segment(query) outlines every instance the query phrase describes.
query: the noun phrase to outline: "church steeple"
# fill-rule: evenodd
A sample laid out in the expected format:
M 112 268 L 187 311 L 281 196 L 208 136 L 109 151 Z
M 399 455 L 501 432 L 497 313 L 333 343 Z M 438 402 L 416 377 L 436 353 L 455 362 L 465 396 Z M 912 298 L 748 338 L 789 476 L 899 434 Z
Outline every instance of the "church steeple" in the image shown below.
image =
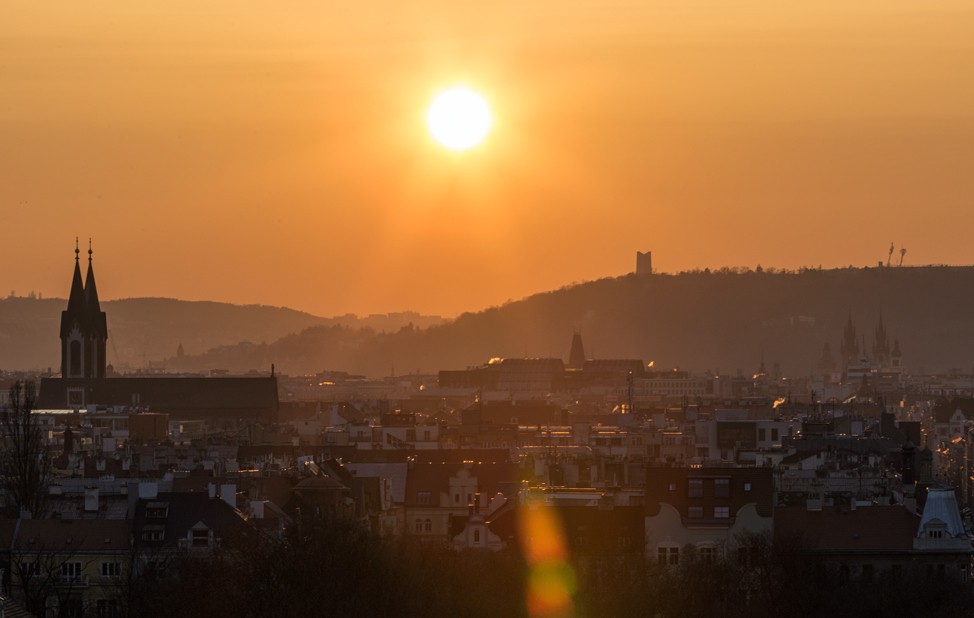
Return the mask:
M 76 237 L 75 262 L 71 292 L 66 310 L 62 312 L 60 336 L 62 345 L 61 373 L 63 378 L 100 378 L 105 376 L 106 366 L 107 318 L 100 308 L 93 270 L 91 245 L 89 240 L 89 262 L 86 280 L 82 283 L 80 264 L 80 251 Z
M 76 250 L 75 248 L 76 259 L 68 305 L 67 310 L 62 313 L 61 330 L 61 337 L 64 338 L 67 333 L 71 330 L 72 326 L 77 326 L 80 330 L 85 322 L 84 318 L 86 306 L 85 290 L 82 280 L 79 255 L 80 251 L 78 247 L 78 240 L 76 237 Z
M 568 366 L 569 369 L 581 370 L 584 366 L 586 358 L 580 332 L 576 331 L 573 336 L 570 350 Z

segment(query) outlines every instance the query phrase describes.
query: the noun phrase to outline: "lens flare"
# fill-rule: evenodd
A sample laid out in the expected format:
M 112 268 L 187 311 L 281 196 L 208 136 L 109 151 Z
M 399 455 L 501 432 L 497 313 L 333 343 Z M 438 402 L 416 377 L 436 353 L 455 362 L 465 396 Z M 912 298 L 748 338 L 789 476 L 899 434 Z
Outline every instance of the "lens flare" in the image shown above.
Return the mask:
M 568 551 L 563 529 L 554 511 L 539 500 L 533 500 L 522 505 L 519 511 L 518 524 L 523 552 L 529 570 L 526 593 L 529 615 L 535 618 L 565 617 L 574 615 L 573 597 L 576 589 L 576 580 L 574 571 L 568 562 Z

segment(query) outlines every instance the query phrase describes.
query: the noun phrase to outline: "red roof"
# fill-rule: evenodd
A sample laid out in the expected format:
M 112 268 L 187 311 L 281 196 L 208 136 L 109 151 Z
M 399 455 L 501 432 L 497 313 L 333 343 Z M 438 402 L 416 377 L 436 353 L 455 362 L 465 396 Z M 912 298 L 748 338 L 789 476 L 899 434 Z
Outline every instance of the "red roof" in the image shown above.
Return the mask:
M 807 549 L 815 551 L 860 550 L 893 550 L 912 549 L 919 518 L 901 505 L 861 507 L 853 510 L 846 507 L 825 507 L 820 511 L 809 511 L 803 507 L 777 507 L 774 514 L 774 534 L 777 540 L 799 539 Z

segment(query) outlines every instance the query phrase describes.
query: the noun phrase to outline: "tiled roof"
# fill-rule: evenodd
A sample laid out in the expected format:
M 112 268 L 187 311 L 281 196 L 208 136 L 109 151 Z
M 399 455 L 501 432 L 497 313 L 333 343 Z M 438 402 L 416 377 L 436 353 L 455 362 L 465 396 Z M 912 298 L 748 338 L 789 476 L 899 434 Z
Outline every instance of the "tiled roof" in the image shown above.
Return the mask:
M 78 379 L 42 378 L 36 408 L 54 409 L 67 407 L 67 388 L 85 388 L 85 403 L 112 406 L 130 406 L 134 404 L 146 406 L 154 412 L 193 413 L 209 416 L 240 416 L 269 417 L 276 413 L 278 402 L 276 377 L 133 377 L 129 378 Z
M 820 511 L 810 511 L 803 507 L 777 507 L 774 513 L 774 534 L 777 539 L 786 541 L 797 538 L 808 550 L 827 551 L 886 550 L 903 550 L 912 549 L 914 536 L 920 519 L 901 505 L 884 505 L 851 509 L 847 507 L 825 507 Z
M 32 550 L 68 550 L 82 552 L 115 552 L 128 550 L 131 546 L 131 535 L 132 523 L 127 520 L 108 520 L 104 519 L 82 520 L 60 519 L 26 519 L 20 521 L 20 529 L 12 547 L 21 551 Z

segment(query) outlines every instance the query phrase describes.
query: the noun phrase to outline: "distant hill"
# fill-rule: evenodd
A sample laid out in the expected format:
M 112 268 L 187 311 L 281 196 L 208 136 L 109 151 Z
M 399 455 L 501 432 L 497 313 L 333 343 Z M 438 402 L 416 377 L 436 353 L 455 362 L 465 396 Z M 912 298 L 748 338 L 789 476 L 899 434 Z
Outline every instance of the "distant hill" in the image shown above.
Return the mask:
M 359 318 L 353 315 L 324 318 L 291 309 L 258 305 L 241 306 L 214 302 L 193 302 L 162 298 L 134 298 L 102 302 L 102 309 L 107 312 L 109 328 L 108 361 L 121 370 L 132 370 L 152 364 L 158 366 L 162 360 L 175 355 L 180 344 L 186 354 L 202 354 L 213 348 L 248 342 L 271 342 L 313 326 L 344 325 L 355 328 L 368 327 L 376 331 L 395 330 L 410 322 L 426 326 L 441 323 L 442 318 L 408 312 Z M 66 299 L 9 297 L 0 300 L 0 369 L 59 369 L 60 357 L 59 329 L 61 312 L 66 306 Z
M 850 314 L 868 349 L 881 313 L 890 337 L 899 339 L 907 368 L 930 369 L 974 366 L 974 267 L 908 267 L 826 270 L 805 270 L 795 273 L 707 271 L 675 275 L 625 276 L 575 285 L 457 318 L 453 321 L 424 329 L 411 326 L 385 333 L 339 326 L 316 326 L 269 343 L 222 346 L 201 354 L 170 360 L 174 368 L 197 370 L 218 367 L 238 371 L 267 367 L 272 361 L 283 372 L 300 373 L 338 369 L 374 375 L 455 368 L 481 364 L 491 357 L 567 357 L 573 331 L 580 328 L 589 358 L 638 358 L 665 367 L 679 366 L 695 370 L 754 371 L 763 357 L 769 369 L 777 362 L 786 374 L 811 374 L 827 341 L 837 359 L 842 331 Z

